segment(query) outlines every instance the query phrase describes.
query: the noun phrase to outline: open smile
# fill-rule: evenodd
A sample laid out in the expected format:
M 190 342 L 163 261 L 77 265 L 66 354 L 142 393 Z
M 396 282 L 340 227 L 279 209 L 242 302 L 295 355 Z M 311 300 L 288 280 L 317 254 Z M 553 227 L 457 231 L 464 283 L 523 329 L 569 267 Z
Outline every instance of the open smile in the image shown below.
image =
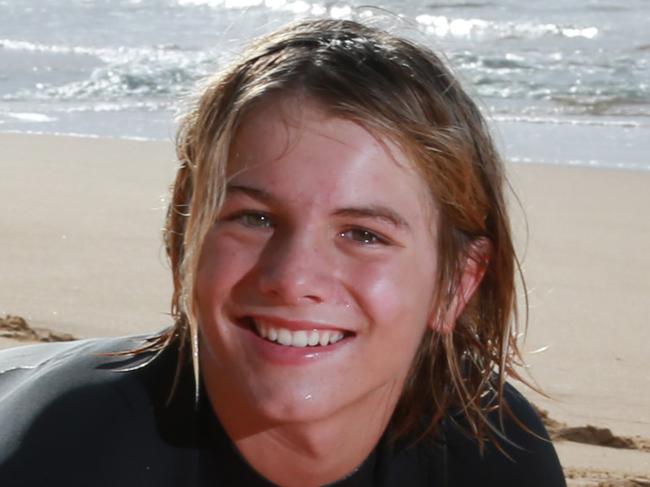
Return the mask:
M 286 347 L 291 347 L 302 348 L 309 347 L 311 348 L 331 346 L 354 335 L 354 333 L 345 330 L 317 327 L 315 324 L 295 322 L 284 322 L 284 320 L 279 320 L 256 316 L 256 317 L 247 316 L 239 320 L 241 324 L 261 338 L 269 342 Z

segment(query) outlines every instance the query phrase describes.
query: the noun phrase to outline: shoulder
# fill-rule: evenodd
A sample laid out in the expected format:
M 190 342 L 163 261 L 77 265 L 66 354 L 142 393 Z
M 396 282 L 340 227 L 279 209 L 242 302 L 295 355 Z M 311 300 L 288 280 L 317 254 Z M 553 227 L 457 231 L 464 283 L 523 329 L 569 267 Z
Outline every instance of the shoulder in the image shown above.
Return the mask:
M 12 402 L 30 404 L 30 409 L 47 404 L 64 394 L 97 384 L 116 383 L 124 382 L 127 376 L 118 372 L 144 361 L 152 354 L 135 357 L 131 355 L 118 355 L 117 352 L 126 352 L 141 347 L 147 337 L 141 336 L 104 338 L 23 346 L 0 351 L 0 399 L 3 403 Z M 2 407 L 0 411 L 0 419 L 4 420 L 6 415 L 15 414 Z
M 393 443 L 384 438 L 377 449 L 374 485 L 389 486 L 407 485 L 412 486 L 476 487 L 565 487 L 566 485 L 558 458 L 542 422 L 534 408 L 512 385 L 507 384 L 504 393 L 504 402 L 514 418 L 505 413 L 501 415 L 497 412 L 489 413 L 488 418 L 500 438 L 499 446 L 486 442 L 483 452 L 464 426 L 462 414 L 447 414 L 441 423 L 435 438 L 400 440 Z M 424 428 L 429 421 L 423 421 Z
M 136 348 L 143 343 L 144 337 L 121 337 L 83 340 L 23 346 L 0 351 L 0 399 L 3 403 L 30 404 L 30 409 L 46 404 L 66 393 L 98 383 L 120 382 L 121 377 L 116 373 L 127 361 L 125 356 L 114 355 L 115 352 L 126 351 Z M 14 414 L 3 407 L 0 411 L 0 419 L 5 420 L 10 413 L 15 418 Z
M 101 357 L 111 353 L 127 351 L 136 348 L 144 343 L 148 336 L 143 335 L 107 338 L 96 338 L 61 342 L 43 343 L 19 346 L 0 350 L 0 387 L 5 387 L 7 377 L 12 377 L 17 373 L 25 376 L 32 376 L 34 371 L 53 370 L 70 365 L 81 366 L 82 370 L 108 361 Z
M 160 437 L 160 426 L 156 420 L 156 407 L 165 401 L 159 391 L 170 391 L 175 361 L 173 353 L 158 357 L 150 353 L 135 356 L 114 355 L 115 352 L 137 349 L 145 343 L 146 336 L 136 336 L 36 345 L 0 351 L 0 485 L 39 485 L 42 475 L 52 475 L 58 480 L 89 472 L 112 471 L 107 477 L 117 481 L 117 470 L 123 467 L 125 475 L 133 473 L 148 463 L 147 455 L 161 454 L 165 443 Z M 5 482 L 17 478 L 33 480 L 32 484 Z M 69 469 L 70 459 L 75 459 L 76 468 Z M 120 458 L 120 465 L 111 461 Z
M 56 414 L 62 419 L 69 415 L 80 421 L 88 414 L 101 414 L 105 409 L 102 404 L 119 406 L 121 392 L 127 392 L 122 397 L 126 399 L 138 394 L 133 376 L 118 372 L 125 361 L 125 357 L 106 355 L 119 351 L 124 351 L 137 347 L 139 342 L 136 337 L 108 338 L 25 346 L 4 350 L 0 354 L 0 430 L 2 434 L 2 456 L 19 444 L 27 433 L 28 425 Z
M 535 408 L 511 384 L 506 384 L 503 401 L 512 414 L 495 412 L 489 414 L 488 418 L 499 438 L 499 446 L 491 442 L 487 442 L 482 453 L 476 441 L 468 435 L 461 425 L 462 421 L 452 417 L 447 417 L 443 425 L 444 439 L 447 458 L 447 474 L 450 487 L 476 485 L 505 487 L 526 485 L 528 487 L 562 487 L 566 485 L 559 460 L 545 428 Z

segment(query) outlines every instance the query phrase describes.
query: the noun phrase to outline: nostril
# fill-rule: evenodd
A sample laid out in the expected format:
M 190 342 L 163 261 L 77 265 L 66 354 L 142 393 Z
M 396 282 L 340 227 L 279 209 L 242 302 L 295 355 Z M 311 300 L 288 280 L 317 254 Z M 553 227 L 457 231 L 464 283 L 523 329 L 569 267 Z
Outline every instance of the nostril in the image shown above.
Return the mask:
M 257 286 L 261 294 L 287 304 L 294 304 L 307 302 L 318 303 L 326 299 L 331 287 L 331 268 L 325 266 L 321 259 L 314 258 L 313 252 L 305 251 L 304 246 L 289 245 L 285 248 L 269 250 L 267 257 L 256 269 Z

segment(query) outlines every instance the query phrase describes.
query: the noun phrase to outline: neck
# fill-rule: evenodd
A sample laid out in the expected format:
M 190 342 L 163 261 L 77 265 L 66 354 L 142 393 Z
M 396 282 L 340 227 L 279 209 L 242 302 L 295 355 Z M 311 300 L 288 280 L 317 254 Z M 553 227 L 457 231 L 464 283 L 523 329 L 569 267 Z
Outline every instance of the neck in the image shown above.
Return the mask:
M 356 471 L 376 446 L 385 430 L 397 400 L 388 391 L 378 390 L 361 402 L 351 405 L 331 416 L 315 421 L 284 423 L 269 421 L 259 417 L 245 404 L 234 404 L 231 400 L 227 405 L 216 400 L 220 395 L 208 387 L 210 401 L 224 428 L 240 453 L 254 470 L 271 482 L 284 487 L 308 487 L 328 484 L 344 478 Z
M 379 441 L 386 425 L 384 421 L 351 424 L 345 428 L 341 423 L 333 425 L 324 420 L 321 424 L 297 425 L 280 425 L 234 441 L 238 449 L 251 466 L 267 479 L 283 487 L 314 486 L 332 483 L 353 473 L 370 454 Z

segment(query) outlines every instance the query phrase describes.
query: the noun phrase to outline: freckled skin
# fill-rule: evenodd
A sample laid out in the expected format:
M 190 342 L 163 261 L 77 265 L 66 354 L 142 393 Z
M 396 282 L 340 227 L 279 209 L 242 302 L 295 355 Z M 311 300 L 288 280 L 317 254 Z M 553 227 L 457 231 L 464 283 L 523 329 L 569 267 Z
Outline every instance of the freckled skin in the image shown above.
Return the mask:
M 353 122 L 328 115 L 311 102 L 288 100 L 265 103 L 246 118 L 236 138 L 230 184 L 264 190 L 273 200 L 261 200 L 246 193 L 229 192 L 218 223 L 210 230 L 203 246 L 197 280 L 197 294 L 200 329 L 201 366 L 213 406 L 229 431 L 229 420 L 246 413 L 248 423 L 263 429 L 265 424 L 314 423 L 339 417 L 364 421 L 376 414 L 390 415 L 418 345 L 430 320 L 436 262 L 432 204 L 428 190 L 397 146 L 380 144 L 367 130 Z M 234 321 L 254 307 L 302 320 L 325 321 L 353 334 L 336 352 L 299 366 L 278 366 L 263 359 L 250 346 L 250 337 Z M 402 217 L 407 226 L 399 226 L 380 218 L 339 213 L 341 208 L 364 208 L 382 206 Z M 381 242 L 370 239 L 365 231 L 380 236 Z

